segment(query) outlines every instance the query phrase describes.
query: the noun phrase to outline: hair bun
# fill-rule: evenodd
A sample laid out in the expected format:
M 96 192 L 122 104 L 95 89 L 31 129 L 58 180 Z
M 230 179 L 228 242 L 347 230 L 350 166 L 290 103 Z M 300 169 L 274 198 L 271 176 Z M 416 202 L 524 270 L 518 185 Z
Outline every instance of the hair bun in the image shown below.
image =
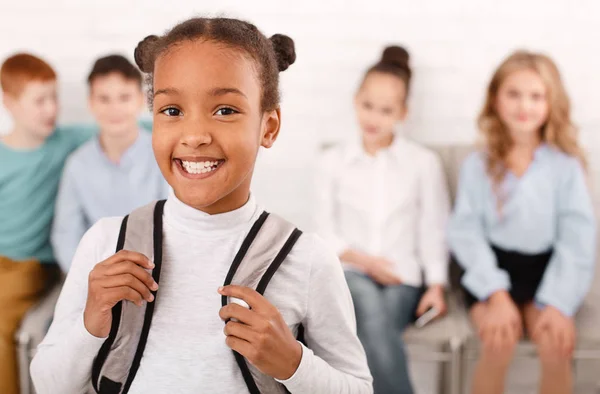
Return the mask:
M 147 56 L 149 52 L 149 48 L 156 43 L 159 39 L 159 37 L 155 35 L 149 35 L 139 42 L 137 46 L 134 51 L 134 59 L 137 65 L 142 72 L 147 73 L 152 72 L 152 68 L 147 60 Z
M 275 51 L 278 68 L 280 72 L 285 71 L 291 65 L 295 62 L 296 58 L 295 45 L 293 40 L 289 37 L 285 35 L 279 34 L 275 34 L 270 38 L 274 51 Z
M 398 46 L 390 46 L 385 48 L 380 63 L 392 66 L 398 67 L 405 70 L 410 70 L 409 65 L 409 60 L 410 56 L 408 52 L 405 48 Z

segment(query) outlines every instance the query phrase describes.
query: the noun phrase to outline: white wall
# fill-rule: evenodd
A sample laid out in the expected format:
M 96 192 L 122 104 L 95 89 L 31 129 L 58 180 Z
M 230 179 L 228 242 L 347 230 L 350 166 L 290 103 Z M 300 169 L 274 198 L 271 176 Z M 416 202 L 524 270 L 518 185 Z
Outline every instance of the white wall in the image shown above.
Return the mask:
M 131 57 L 136 43 L 148 34 L 159 34 L 177 22 L 196 14 L 221 14 L 245 18 L 257 24 L 266 34 L 286 33 L 296 40 L 298 60 L 282 77 L 284 126 L 281 137 L 273 150 L 262 153 L 253 189 L 265 205 L 304 226 L 310 227 L 311 176 L 315 155 L 323 142 L 352 138 L 355 132 L 352 96 L 363 71 L 377 59 L 386 44 L 396 43 L 406 45 L 412 55 L 415 78 L 410 102 L 411 114 L 406 128 L 416 139 L 433 143 L 472 141 L 475 136 L 474 120 L 481 104 L 484 89 L 494 67 L 511 51 L 517 48 L 545 51 L 557 60 L 572 99 L 575 119 L 581 127 L 581 137 L 589 151 L 600 151 L 600 138 L 596 132 L 600 127 L 600 56 L 597 36 L 600 19 L 600 2 L 593 0 L 420 0 L 347 0 L 243 1 L 139 0 L 54 0 L 0 1 L 0 59 L 19 51 L 30 51 L 47 59 L 59 72 L 62 104 L 61 123 L 92 120 L 86 108 L 86 76 L 95 57 L 118 51 Z M 5 130 L 11 125 L 6 113 L 0 111 L 0 128 Z M 600 169 L 591 157 L 594 168 Z

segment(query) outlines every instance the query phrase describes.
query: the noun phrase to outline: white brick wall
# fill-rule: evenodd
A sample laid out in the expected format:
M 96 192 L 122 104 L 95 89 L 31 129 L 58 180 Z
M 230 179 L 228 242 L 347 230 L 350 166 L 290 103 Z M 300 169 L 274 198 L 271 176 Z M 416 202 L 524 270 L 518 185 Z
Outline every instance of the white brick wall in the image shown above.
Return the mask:
M 425 142 L 469 142 L 475 137 L 474 120 L 481 104 L 484 89 L 494 67 L 511 50 L 522 48 L 545 51 L 554 57 L 559 65 L 572 98 L 575 118 L 582 129 L 582 138 L 590 152 L 600 151 L 600 137 L 595 133 L 600 127 L 600 57 L 596 35 L 600 21 L 600 2 L 593 0 L 421 0 L 358 0 L 246 1 L 221 0 L 217 2 L 182 0 L 105 0 L 98 2 L 75 0 L 0 0 L 0 59 L 20 50 L 32 51 L 48 59 L 60 74 L 62 109 L 61 122 L 86 121 L 91 119 L 86 107 L 86 75 L 95 57 L 116 51 L 131 56 L 136 43 L 146 35 L 161 32 L 178 21 L 199 13 L 224 14 L 246 18 L 254 22 L 267 34 L 286 33 L 297 41 L 298 62 L 283 76 L 283 132 L 274 149 L 261 155 L 254 186 L 255 192 L 265 204 L 310 229 L 311 172 L 318 147 L 324 142 L 352 138 L 355 132 L 352 96 L 364 69 L 376 60 L 385 44 L 396 43 L 406 45 L 412 54 L 415 77 L 410 103 L 411 111 L 406 129 L 416 138 Z M 6 130 L 10 124 L 7 114 L 0 111 L 0 130 Z

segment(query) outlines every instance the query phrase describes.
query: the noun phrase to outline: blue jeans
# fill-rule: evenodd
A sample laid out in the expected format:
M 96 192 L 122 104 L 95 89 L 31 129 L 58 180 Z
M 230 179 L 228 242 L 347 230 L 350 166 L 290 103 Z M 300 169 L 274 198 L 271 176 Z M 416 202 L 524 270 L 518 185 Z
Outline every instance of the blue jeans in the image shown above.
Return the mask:
M 409 375 L 403 340 L 401 335 L 407 325 L 413 321 L 416 308 L 422 294 L 422 289 L 407 285 L 389 286 L 382 286 L 364 274 L 347 270 L 345 274 L 352 297 L 356 314 L 358 335 L 365 349 L 370 370 L 373 377 L 374 394 L 412 394 L 413 390 Z

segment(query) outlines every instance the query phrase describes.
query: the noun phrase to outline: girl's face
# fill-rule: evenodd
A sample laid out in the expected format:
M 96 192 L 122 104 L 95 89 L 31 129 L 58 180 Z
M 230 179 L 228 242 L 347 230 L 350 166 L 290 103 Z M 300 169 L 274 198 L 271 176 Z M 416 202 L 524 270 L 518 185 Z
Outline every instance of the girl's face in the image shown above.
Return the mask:
M 543 81 L 537 72 L 529 69 L 523 69 L 509 74 L 500 85 L 498 91 L 495 102 L 495 109 L 502 123 L 506 126 L 514 141 L 528 140 L 532 138 L 538 138 L 540 130 L 547 121 L 549 110 L 547 89 Z
M 367 143 L 375 143 L 387 140 L 393 133 L 395 124 L 404 119 L 407 113 L 405 104 L 406 87 L 403 81 L 399 78 L 389 74 L 378 72 L 371 72 L 366 78 L 355 98 L 355 105 L 357 116 L 363 135 L 363 141 Z
M 230 211 L 244 205 L 249 197 L 251 179 L 259 147 L 271 147 L 279 133 L 280 117 L 279 109 L 267 112 L 261 110 L 261 86 L 257 76 L 256 63 L 240 51 L 212 41 L 197 40 L 181 42 L 169 49 L 156 60 L 154 71 L 154 101 L 153 148 L 159 167 L 178 198 L 185 204 L 212 214 Z

